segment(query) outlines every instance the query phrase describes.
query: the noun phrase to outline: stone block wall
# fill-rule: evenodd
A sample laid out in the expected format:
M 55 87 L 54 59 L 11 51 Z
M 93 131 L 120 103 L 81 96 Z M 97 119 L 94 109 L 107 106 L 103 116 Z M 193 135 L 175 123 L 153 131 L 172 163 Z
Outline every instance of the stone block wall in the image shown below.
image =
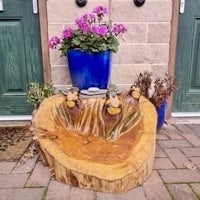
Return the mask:
M 169 54 L 169 47 L 171 28 L 172 4 L 172 0 L 147 0 L 143 6 L 139 8 L 134 5 L 132 0 L 88 0 L 87 4 L 84 8 L 80 8 L 75 5 L 75 0 L 47 0 L 48 24 L 49 37 L 61 35 L 61 32 L 64 27 L 70 27 L 74 25 L 74 19 L 81 16 L 83 14 L 91 11 L 95 6 L 102 5 L 108 7 L 110 11 L 110 17 L 113 22 L 119 22 L 125 24 L 128 30 L 128 32 L 121 37 L 119 51 L 113 55 L 112 70 L 111 83 L 118 85 L 121 88 L 129 88 L 134 81 L 137 74 L 142 71 L 147 70 L 152 71 L 155 76 L 164 74 L 168 70 Z M 52 50 L 50 50 L 50 60 L 52 72 L 52 80 L 56 87 L 70 86 L 71 82 L 69 74 L 64 57 L 60 57 L 60 52 Z

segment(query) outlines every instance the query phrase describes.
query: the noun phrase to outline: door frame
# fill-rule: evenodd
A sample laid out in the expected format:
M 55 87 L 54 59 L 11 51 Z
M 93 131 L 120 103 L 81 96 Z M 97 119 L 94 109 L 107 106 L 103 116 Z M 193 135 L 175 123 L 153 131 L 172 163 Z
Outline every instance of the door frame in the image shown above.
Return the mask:
M 178 33 L 179 15 L 179 7 L 180 1 L 178 0 L 176 1 L 172 1 L 172 15 L 171 28 L 171 32 L 169 48 L 169 61 L 168 70 L 169 74 L 175 75 L 175 69 L 176 51 L 176 47 L 178 36 L 177 38 Z M 168 119 L 172 117 L 172 98 L 170 98 L 167 109 L 167 116 L 166 116 Z
M 48 28 L 47 11 L 47 0 L 38 0 L 39 15 L 40 33 L 41 42 L 42 58 L 43 73 L 44 83 L 51 83 L 51 76 L 50 59 L 49 55 L 48 40 Z

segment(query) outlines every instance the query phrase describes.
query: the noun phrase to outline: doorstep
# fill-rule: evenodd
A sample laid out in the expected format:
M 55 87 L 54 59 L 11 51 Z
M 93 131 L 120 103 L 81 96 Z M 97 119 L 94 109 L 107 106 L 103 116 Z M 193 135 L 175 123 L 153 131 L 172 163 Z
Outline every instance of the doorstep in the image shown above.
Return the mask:
M 21 127 L 30 126 L 31 124 L 31 120 L 14 120 L 16 121 L 10 120 L 4 121 L 0 120 L 0 127 Z
M 171 118 L 166 120 L 166 123 L 169 124 L 200 124 L 200 117 L 171 117 Z

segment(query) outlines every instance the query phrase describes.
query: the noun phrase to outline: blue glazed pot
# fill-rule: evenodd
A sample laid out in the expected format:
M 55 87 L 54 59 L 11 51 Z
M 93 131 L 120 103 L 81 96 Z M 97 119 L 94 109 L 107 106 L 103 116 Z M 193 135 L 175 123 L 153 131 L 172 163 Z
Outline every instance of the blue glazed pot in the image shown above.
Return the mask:
M 111 55 L 110 51 L 106 51 L 97 53 L 89 52 L 83 52 L 79 50 L 68 50 L 67 53 L 67 59 L 71 78 L 73 86 L 78 88 L 81 89 L 87 89 L 90 87 L 97 87 L 101 89 L 106 89 L 108 86 L 111 70 Z
M 166 100 L 165 102 L 163 102 L 160 106 L 156 108 L 158 118 L 157 121 L 157 130 L 160 130 L 163 126 L 165 118 L 165 113 L 167 104 Z

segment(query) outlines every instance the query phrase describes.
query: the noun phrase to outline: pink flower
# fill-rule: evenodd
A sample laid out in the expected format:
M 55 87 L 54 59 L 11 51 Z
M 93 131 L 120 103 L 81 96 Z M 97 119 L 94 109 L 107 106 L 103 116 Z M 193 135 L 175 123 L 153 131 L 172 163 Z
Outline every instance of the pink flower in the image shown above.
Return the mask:
M 108 14 L 108 12 L 107 8 L 102 6 L 99 6 L 93 9 L 93 13 L 97 13 L 95 14 L 100 18 L 104 16 L 104 14 Z
M 51 48 L 52 49 L 56 49 L 58 44 L 62 43 L 61 42 L 59 38 L 57 37 L 52 37 L 49 41 L 48 45 L 50 49 Z
M 93 33 L 94 33 L 101 36 L 106 36 L 106 35 L 108 32 L 108 27 L 105 25 L 101 25 L 103 26 L 93 26 L 91 30 L 92 32 Z
M 114 24 L 114 26 L 113 26 L 111 31 L 117 36 L 118 35 L 121 33 L 123 33 L 127 31 L 126 27 L 122 24 Z
M 126 32 L 128 30 L 121 24 L 115 24 L 112 26 L 110 22 L 108 24 L 104 19 L 105 15 L 108 14 L 107 8 L 103 6 L 97 6 L 90 12 L 83 15 L 75 20 L 76 29 L 71 27 L 69 28 L 65 28 L 62 32 L 61 37 L 54 37 L 49 40 L 49 48 L 56 49 L 62 52 L 63 57 L 69 49 L 77 48 L 83 51 L 100 52 L 106 50 L 112 51 L 113 52 L 117 52 L 119 43 L 118 40 L 118 36 L 122 33 Z
M 87 21 L 86 15 L 85 15 L 79 19 L 77 19 L 75 20 L 76 24 L 77 25 L 79 30 L 81 30 L 84 34 L 90 31 L 90 26 L 88 22 Z
M 65 39 L 70 38 L 72 36 L 73 30 L 72 28 L 67 28 L 69 29 L 64 29 L 62 33 L 62 38 Z
M 95 23 L 96 20 L 96 16 L 94 15 L 95 14 L 89 13 L 87 17 L 87 20 L 90 24 Z

